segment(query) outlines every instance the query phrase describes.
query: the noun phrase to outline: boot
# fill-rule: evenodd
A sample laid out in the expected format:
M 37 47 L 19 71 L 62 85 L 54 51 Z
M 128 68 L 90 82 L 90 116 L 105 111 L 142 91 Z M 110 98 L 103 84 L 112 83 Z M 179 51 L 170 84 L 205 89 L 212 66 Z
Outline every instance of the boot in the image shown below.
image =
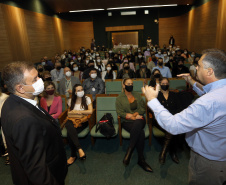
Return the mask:
M 148 172 L 153 172 L 152 168 L 147 164 L 143 156 L 141 157 L 139 157 L 138 160 L 138 165 L 144 170 Z
M 126 167 L 130 162 L 130 160 L 132 155 L 133 149 L 130 147 L 128 148 L 123 160 L 123 163 Z
M 167 133 L 164 141 L 164 144 L 161 152 L 159 156 L 159 162 L 160 164 L 164 164 L 165 163 L 166 155 L 166 154 L 168 150 L 171 139 L 170 137 L 167 137 Z
M 176 136 L 173 136 L 171 142 L 169 151 L 171 159 L 173 159 L 171 160 L 177 164 L 179 164 L 179 160 L 177 154 L 176 156 L 177 147 L 177 143 Z
M 171 159 L 177 164 L 179 164 L 179 160 L 178 157 L 175 152 L 170 152 Z

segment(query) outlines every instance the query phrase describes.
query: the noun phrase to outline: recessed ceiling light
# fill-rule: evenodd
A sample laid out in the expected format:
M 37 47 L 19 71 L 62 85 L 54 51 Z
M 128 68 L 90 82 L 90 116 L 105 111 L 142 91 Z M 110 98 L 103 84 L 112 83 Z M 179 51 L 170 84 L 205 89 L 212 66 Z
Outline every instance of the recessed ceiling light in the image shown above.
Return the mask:
M 188 3 L 187 5 L 189 5 Z
M 105 9 L 88 9 L 86 10 L 80 10 L 68 11 L 71 12 L 80 12 L 93 11 L 101 11 Z
M 177 4 L 169 4 L 167 5 L 154 5 L 142 6 L 138 6 L 124 7 L 109 8 L 106 9 L 109 10 L 124 9 L 129 9 L 144 8 L 159 7 L 173 6 L 177 6 Z

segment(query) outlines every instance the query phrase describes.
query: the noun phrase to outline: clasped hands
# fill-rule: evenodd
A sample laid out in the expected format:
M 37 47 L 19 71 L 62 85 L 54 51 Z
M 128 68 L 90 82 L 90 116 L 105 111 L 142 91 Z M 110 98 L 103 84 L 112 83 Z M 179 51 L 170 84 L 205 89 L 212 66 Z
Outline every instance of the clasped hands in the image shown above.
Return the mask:
M 127 113 L 126 115 L 126 119 L 130 120 L 143 119 L 143 116 L 142 116 L 138 114 L 140 113 L 136 112 L 132 114 L 131 113 Z

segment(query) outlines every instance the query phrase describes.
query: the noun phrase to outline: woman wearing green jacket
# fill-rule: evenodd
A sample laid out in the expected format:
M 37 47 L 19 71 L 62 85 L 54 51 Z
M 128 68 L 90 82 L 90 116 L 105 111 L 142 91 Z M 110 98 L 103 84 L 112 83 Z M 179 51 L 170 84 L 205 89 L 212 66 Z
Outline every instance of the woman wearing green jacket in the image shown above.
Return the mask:
M 130 161 L 131 156 L 133 152 L 134 148 L 136 148 L 138 153 L 138 165 L 139 165 L 146 171 L 150 172 L 154 171 L 151 168 L 145 161 L 143 153 L 145 136 L 143 128 L 144 128 L 146 122 L 144 116 L 146 110 L 145 109 L 145 104 L 142 98 L 140 93 L 134 92 L 133 91 L 133 83 L 132 79 L 128 78 L 123 80 L 123 92 L 117 97 L 116 102 L 116 110 L 117 114 L 121 117 L 122 123 L 122 127 L 127 131 L 130 133 L 130 144 L 128 148 L 125 156 L 123 160 L 123 165 L 128 165 Z

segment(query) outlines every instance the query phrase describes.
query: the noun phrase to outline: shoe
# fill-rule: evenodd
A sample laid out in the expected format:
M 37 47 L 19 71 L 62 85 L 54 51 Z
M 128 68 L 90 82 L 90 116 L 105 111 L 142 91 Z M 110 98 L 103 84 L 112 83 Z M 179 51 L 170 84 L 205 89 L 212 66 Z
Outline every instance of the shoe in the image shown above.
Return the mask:
M 5 165 L 10 165 L 9 157 L 7 157 L 5 163 Z
M 177 164 L 179 164 L 179 160 L 177 155 L 175 154 L 177 153 L 171 153 L 170 155 L 172 160 Z
M 84 156 L 80 157 L 79 156 L 79 160 L 84 161 L 86 158 L 86 153 Z
M 8 156 L 8 152 L 6 152 L 6 153 L 1 156 L 4 157 Z
M 133 149 L 130 147 L 128 148 L 123 160 L 123 163 L 126 167 L 130 162 L 130 160 L 132 155 Z
M 141 168 L 147 172 L 153 172 L 152 168 L 144 161 L 146 160 L 140 160 L 139 159 L 138 164 Z
M 76 160 L 77 158 L 76 156 L 74 160 L 71 164 L 67 163 L 67 167 L 68 166 L 72 165 Z

